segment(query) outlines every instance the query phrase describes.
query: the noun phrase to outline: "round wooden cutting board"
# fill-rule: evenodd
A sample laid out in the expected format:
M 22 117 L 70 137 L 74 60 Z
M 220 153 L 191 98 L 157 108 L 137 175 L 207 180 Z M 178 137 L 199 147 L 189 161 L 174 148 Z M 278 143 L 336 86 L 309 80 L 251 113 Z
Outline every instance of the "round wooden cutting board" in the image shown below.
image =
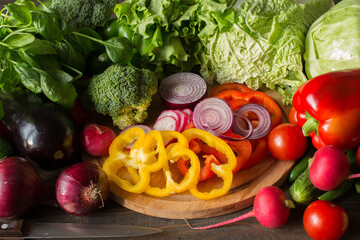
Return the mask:
M 289 172 L 295 163 L 294 161 L 280 161 L 275 159 L 269 155 L 259 163 L 248 169 L 240 171 L 234 174 L 231 190 L 225 196 L 210 200 L 201 200 L 191 195 L 189 191 L 160 198 L 151 196 L 144 193 L 138 194 L 127 192 L 118 187 L 113 183 L 111 187 L 111 199 L 123 206 L 130 209 L 143 214 L 164 218 L 175 219 L 181 219 L 185 218 L 189 219 L 210 217 L 222 215 L 237 211 L 252 205 L 256 193 L 263 187 L 272 185 L 279 186 L 284 183 Z M 145 124 L 155 123 L 154 122 L 159 114 L 164 108 L 158 96 L 155 96 L 152 104 L 149 110 L 149 118 Z M 266 91 L 281 107 L 283 111 L 283 121 L 287 122 L 287 114 L 290 110 L 290 106 L 283 106 L 279 95 L 273 91 Z M 208 189 L 221 186 L 221 180 L 215 178 L 208 180 L 199 187 L 199 189 Z M 151 184 L 160 186 L 164 181 L 161 171 L 152 175 Z M 107 157 L 95 158 L 83 153 L 83 160 L 94 162 L 101 165 Z M 180 178 L 181 174 L 178 170 L 176 166 L 170 166 L 172 170 L 173 178 Z M 123 173 L 125 178 L 126 173 Z

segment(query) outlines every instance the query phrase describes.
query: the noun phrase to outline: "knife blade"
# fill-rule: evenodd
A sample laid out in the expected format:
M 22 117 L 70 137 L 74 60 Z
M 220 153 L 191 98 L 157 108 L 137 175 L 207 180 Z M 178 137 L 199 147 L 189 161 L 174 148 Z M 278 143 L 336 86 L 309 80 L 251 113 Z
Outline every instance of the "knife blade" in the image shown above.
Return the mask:
M 16 220 L 0 220 L 0 239 L 20 239 L 18 238 L 27 239 L 32 238 L 37 239 L 68 238 L 89 238 L 112 237 L 130 237 L 143 236 L 155 234 L 162 232 L 162 230 L 155 228 L 129 225 L 111 224 L 94 224 L 72 223 L 49 223 L 25 221 L 21 218 Z

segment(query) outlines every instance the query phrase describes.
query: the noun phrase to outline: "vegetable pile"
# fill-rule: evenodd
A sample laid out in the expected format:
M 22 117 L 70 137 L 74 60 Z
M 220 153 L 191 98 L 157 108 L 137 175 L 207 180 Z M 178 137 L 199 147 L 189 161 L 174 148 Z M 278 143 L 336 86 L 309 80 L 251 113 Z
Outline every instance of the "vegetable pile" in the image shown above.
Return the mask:
M 360 20 L 357 13 L 360 5 L 359 0 L 344 0 L 333 8 L 331 0 L 313 0 L 301 4 L 294 0 L 267 0 L 224 1 L 126 0 L 120 4 L 113 0 L 93 1 L 78 0 L 74 1 L 47 0 L 36 5 L 31 0 L 17 0 L 1 9 L 0 28 L 0 153 L 0 218 L 18 218 L 38 204 L 56 204 L 66 212 L 80 216 L 90 214 L 104 206 L 110 192 L 122 190 L 137 194 L 145 194 L 159 198 L 186 192 L 199 199 L 208 200 L 225 196 L 232 187 L 234 176 L 270 157 L 282 161 L 299 161 L 289 174 L 291 200 L 279 188 L 270 186 L 261 189 L 255 197 L 254 210 L 233 220 L 199 229 L 216 227 L 254 216 L 267 228 L 280 227 L 287 222 L 292 203 L 307 206 L 303 216 L 305 230 L 313 239 L 339 238 L 346 232 L 349 220 L 345 210 L 334 202 L 354 187 L 360 192 L 359 170 L 360 162 L 360 67 L 357 54 L 359 29 L 337 28 L 345 23 L 356 27 Z M 163 107 L 153 125 L 145 125 L 153 99 L 156 94 L 161 98 Z M 283 104 L 293 105 L 287 120 L 276 101 L 264 91 L 267 87 L 282 95 Z M 56 185 L 49 187 L 41 177 L 41 171 L 56 172 Z M 96 158 L 106 159 L 102 166 L 81 161 L 81 151 Z M 17 196 L 24 193 L 26 198 Z M 314 216 L 322 220 L 316 222 Z

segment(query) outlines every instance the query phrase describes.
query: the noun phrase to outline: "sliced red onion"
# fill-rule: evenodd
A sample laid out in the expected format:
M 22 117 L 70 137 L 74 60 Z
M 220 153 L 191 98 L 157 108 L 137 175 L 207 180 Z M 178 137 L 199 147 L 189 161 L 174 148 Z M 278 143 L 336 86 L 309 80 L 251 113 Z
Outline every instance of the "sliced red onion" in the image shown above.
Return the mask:
M 248 103 L 239 108 L 238 110 L 234 112 L 234 123 L 232 127 L 232 131 L 237 134 L 243 136 L 248 135 L 251 131 L 251 135 L 247 138 L 252 139 L 257 139 L 265 136 L 270 132 L 271 128 L 271 117 L 267 109 L 261 105 L 253 103 Z M 258 126 L 252 130 L 248 128 L 247 129 L 244 123 L 243 125 L 243 121 L 239 121 L 238 118 L 240 115 L 241 117 L 244 112 L 252 112 L 257 115 L 258 119 Z
M 224 140 L 234 141 L 238 141 L 247 139 L 251 136 L 253 131 L 253 127 L 250 120 L 246 117 L 240 114 L 234 113 L 234 118 L 232 126 L 232 131 L 235 123 L 236 124 L 241 126 L 245 129 L 247 129 L 247 133 L 245 132 L 241 134 L 233 132 L 237 135 L 240 135 L 236 137 L 227 135 L 222 135 L 218 137 Z
M 155 123 L 153 127 L 154 130 L 161 131 L 177 131 L 179 128 L 179 120 L 176 119 L 172 116 L 164 116 L 159 118 L 158 118 Z
M 192 109 L 200 100 L 204 98 L 207 92 L 207 85 L 204 79 L 200 76 L 194 73 L 186 72 L 180 72 L 171 75 L 164 79 L 160 84 L 159 89 L 159 93 L 162 99 L 165 103 L 168 108 L 173 109 L 179 109 L 188 108 Z
M 199 102 L 195 107 L 193 113 L 193 122 L 195 127 L 199 129 L 205 130 L 217 136 L 222 135 L 228 131 L 231 127 L 233 122 L 233 113 L 228 103 L 222 99 L 214 97 L 210 97 L 212 98 L 207 98 Z

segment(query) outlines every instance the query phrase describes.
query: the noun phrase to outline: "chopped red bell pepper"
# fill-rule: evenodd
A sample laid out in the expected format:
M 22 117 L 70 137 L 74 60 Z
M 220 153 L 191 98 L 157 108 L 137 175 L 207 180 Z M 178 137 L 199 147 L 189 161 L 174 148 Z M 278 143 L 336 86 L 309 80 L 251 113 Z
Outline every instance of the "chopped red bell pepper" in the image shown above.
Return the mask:
M 234 100 L 238 99 L 242 99 L 247 101 L 251 103 L 255 103 L 264 106 L 269 112 L 271 117 L 272 123 L 272 128 L 276 126 L 282 122 L 282 114 L 281 109 L 277 103 L 268 95 L 265 93 L 260 91 L 256 91 L 242 92 L 234 90 L 227 90 L 220 93 L 215 97 L 217 97 L 221 98 L 228 102 L 234 101 Z
M 324 145 L 333 145 L 345 150 L 353 148 L 360 144 L 360 100 L 359 96 L 360 92 L 360 69 L 355 70 L 339 71 L 327 73 L 316 77 L 305 83 L 295 92 L 293 99 L 293 105 L 298 112 L 306 115 L 306 122 L 302 125 L 304 134 L 307 136 L 314 132 L 313 136 L 318 136 L 320 141 L 315 142 L 323 142 Z
M 234 152 L 236 156 L 237 162 L 237 164 L 234 170 L 233 169 L 233 173 L 237 172 L 242 169 L 249 159 L 252 153 L 252 146 L 249 140 L 245 139 L 247 140 L 237 141 L 226 141 L 227 143 L 231 148 Z
M 234 83 L 225 83 L 217 86 L 213 88 L 209 95 L 209 97 L 215 97 L 220 93 L 227 90 L 236 90 L 242 92 L 247 92 L 254 91 L 244 84 L 237 83 L 233 82 Z
M 241 170 L 244 170 L 249 168 L 261 162 L 262 158 L 263 160 L 267 154 L 268 150 L 267 146 L 267 142 L 266 137 L 265 137 L 258 139 L 254 139 L 250 140 L 250 142 L 252 146 L 252 152 L 249 159 L 248 159 L 242 167 Z

